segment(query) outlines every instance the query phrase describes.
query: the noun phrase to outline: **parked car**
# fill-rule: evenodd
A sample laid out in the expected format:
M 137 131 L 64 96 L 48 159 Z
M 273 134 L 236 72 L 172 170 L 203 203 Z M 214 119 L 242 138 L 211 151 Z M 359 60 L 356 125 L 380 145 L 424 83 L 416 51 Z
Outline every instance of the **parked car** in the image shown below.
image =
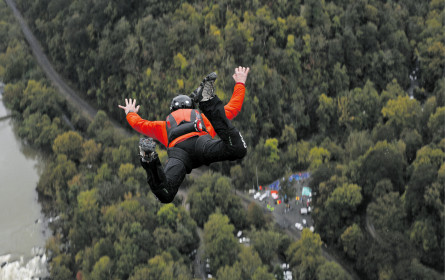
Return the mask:
M 311 232 L 314 232 L 315 228 L 314 230 L 314 226 L 310 226 L 310 228 L 309 228 Z
M 300 212 L 301 215 L 308 214 L 308 209 L 306 208 L 302 208 L 301 207 Z
M 210 259 L 208 258 L 206 258 L 206 263 L 205 268 L 206 266 L 206 271 L 209 275 L 211 273 L 210 264 Z
M 254 199 L 258 199 L 261 195 L 261 194 L 262 193 L 258 192 L 254 195 Z
M 292 280 L 292 272 L 290 271 L 285 271 L 284 270 L 283 275 L 284 280 Z
M 268 195 L 267 192 L 265 193 L 259 197 L 259 201 L 263 201 Z
M 303 225 L 300 223 L 296 223 L 295 226 L 298 230 L 302 231 L 303 229 Z

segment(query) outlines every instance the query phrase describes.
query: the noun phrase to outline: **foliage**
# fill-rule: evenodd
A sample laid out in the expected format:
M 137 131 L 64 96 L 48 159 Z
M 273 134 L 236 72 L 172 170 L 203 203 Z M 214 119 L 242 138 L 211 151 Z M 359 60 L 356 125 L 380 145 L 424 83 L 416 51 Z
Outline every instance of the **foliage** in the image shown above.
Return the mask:
M 211 261 L 211 267 L 212 271 L 216 271 L 225 265 L 233 265 L 236 259 L 236 257 L 240 249 L 237 240 L 233 234 L 234 228 L 232 224 L 230 224 L 227 216 L 216 213 L 209 216 L 209 219 L 204 226 L 204 243 L 206 250 L 206 255 Z
M 299 280 L 300 279 L 315 279 L 317 268 L 325 262 L 325 260 L 322 256 L 321 250 L 321 246 L 322 242 L 318 234 L 314 234 L 307 229 L 303 229 L 301 240 L 295 242 L 291 244 L 286 253 L 289 259 L 289 263 L 293 270 L 293 274 L 297 276 Z
M 20 31 L 5 3 L 0 2 L 0 80 L 6 84 L 3 100 L 12 111 L 19 136 L 31 145 L 48 153 L 47 162 L 37 186 L 40 195 L 46 199 L 45 211 L 60 215 L 56 236 L 47 243 L 52 255 L 50 263 L 52 279 L 109 279 L 191 279 L 189 254 L 198 247 L 197 225 L 207 229 L 208 254 L 215 258 L 214 272 L 220 279 L 271 279 L 270 263 L 261 263 L 260 257 L 271 257 L 291 241 L 261 225 L 262 217 L 253 206 L 246 213 L 232 189 L 247 189 L 257 182 L 264 186 L 291 172 L 310 169 L 313 193 L 313 214 L 317 235 L 304 230 L 301 239 L 290 246 L 287 254 L 297 279 L 347 279 L 339 267 L 321 258 L 321 240 L 348 258 L 361 278 L 372 279 L 434 279 L 444 268 L 444 124 L 444 4 L 440 1 L 262 1 L 104 1 L 73 1 L 67 5 L 59 0 L 36 1 L 17 0 L 17 5 L 58 71 L 92 103 L 101 109 L 91 123 L 68 105 L 38 70 Z M 188 94 L 202 78 L 203 73 L 218 70 L 217 93 L 226 103 L 233 89 L 232 72 L 236 65 L 251 66 L 243 109 L 234 122 L 249 145 L 248 156 L 233 169 L 228 163 L 211 166 L 219 172 L 208 173 L 191 182 L 189 193 L 190 214 L 178 204 L 162 207 L 149 192 L 144 172 L 132 156 L 138 137 L 124 140 L 114 130 L 110 118 L 125 121 L 117 105 L 126 97 L 136 98 L 141 105 L 140 115 L 149 120 L 164 120 L 172 97 L 179 93 Z M 255 235 L 253 247 L 240 249 L 232 231 L 251 227 L 273 239 L 267 252 L 259 249 L 266 241 Z M 376 237 L 369 235 L 368 223 L 375 227 Z M 215 245 L 210 239 L 219 236 Z
M 206 173 L 197 180 L 195 182 L 189 193 L 188 201 L 190 202 L 190 214 L 197 223 L 198 225 L 203 226 L 213 212 L 217 208 L 224 214 L 228 215 L 233 223 L 239 228 L 243 228 L 245 224 L 245 216 L 238 213 L 243 210 L 242 209 L 240 198 L 236 196 L 232 191 L 231 182 L 229 178 L 216 173 Z

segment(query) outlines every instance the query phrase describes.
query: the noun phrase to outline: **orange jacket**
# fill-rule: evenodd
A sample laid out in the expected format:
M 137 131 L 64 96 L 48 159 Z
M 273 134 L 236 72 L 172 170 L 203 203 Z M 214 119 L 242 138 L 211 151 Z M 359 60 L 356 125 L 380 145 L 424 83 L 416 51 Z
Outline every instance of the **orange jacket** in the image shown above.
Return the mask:
M 126 118 L 131 127 L 140 133 L 145 135 L 158 141 L 166 147 L 168 144 L 168 140 L 166 126 L 166 121 L 150 121 L 142 119 L 137 113 L 131 112 L 127 114 Z M 245 92 L 245 85 L 241 83 L 237 83 L 234 88 L 232 96 L 229 102 L 224 107 L 227 118 L 231 120 L 237 116 L 241 109 L 244 100 Z M 205 126 L 209 134 L 213 137 L 217 134 L 210 122 L 205 115 L 202 114 Z M 175 141 L 169 146 L 173 146 L 177 143 L 180 141 Z M 185 139 L 181 139 L 182 141 L 188 138 L 186 138 Z

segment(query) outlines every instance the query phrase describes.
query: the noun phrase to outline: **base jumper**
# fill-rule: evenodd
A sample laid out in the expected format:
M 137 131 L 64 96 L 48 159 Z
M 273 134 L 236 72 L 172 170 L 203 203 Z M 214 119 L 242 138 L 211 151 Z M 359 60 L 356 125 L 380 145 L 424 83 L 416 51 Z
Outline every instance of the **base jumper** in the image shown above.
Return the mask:
M 140 106 L 136 106 L 136 100 L 125 99 L 126 106 L 118 106 L 126 112 L 126 118 L 131 127 L 140 133 L 150 137 L 141 139 L 139 144 L 142 167 L 146 170 L 148 184 L 155 195 L 163 204 L 172 202 L 186 174 L 190 173 L 194 168 L 220 161 L 241 159 L 247 154 L 247 146 L 241 134 L 233 125 L 230 120 L 236 117 L 241 110 L 245 94 L 245 84 L 250 68 L 240 67 L 236 68 L 233 77 L 235 85 L 231 100 L 224 106 L 222 102 L 214 92 L 214 82 L 217 76 L 214 72 L 206 76 L 201 84 L 190 96 L 179 95 L 172 99 L 170 109 L 171 113 L 167 116 L 166 121 L 152 121 L 144 120 L 137 114 Z M 156 145 L 153 138 L 166 147 L 169 159 L 164 169 L 155 150 Z M 195 104 L 199 106 L 201 113 L 195 108 Z M 212 139 L 218 134 L 219 139 Z

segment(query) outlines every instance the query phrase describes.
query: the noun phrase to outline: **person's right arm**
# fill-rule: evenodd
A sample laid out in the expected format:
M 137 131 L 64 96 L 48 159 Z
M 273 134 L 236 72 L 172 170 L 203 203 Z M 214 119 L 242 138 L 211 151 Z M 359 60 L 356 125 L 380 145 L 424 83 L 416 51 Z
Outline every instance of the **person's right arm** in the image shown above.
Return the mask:
M 149 121 L 141 118 L 138 114 L 133 112 L 129 112 L 126 117 L 127 120 L 131 127 L 138 132 L 147 136 L 153 138 L 157 140 L 165 146 L 167 146 L 167 139 L 166 122 L 164 121 Z
M 149 121 L 143 119 L 137 114 L 140 106 L 136 106 L 136 99 L 132 100 L 130 97 L 130 99 L 125 99 L 126 106 L 119 105 L 118 107 L 124 110 L 126 114 L 126 118 L 131 127 L 140 133 L 157 140 L 165 146 L 167 146 L 167 136 L 166 125 L 165 121 Z

